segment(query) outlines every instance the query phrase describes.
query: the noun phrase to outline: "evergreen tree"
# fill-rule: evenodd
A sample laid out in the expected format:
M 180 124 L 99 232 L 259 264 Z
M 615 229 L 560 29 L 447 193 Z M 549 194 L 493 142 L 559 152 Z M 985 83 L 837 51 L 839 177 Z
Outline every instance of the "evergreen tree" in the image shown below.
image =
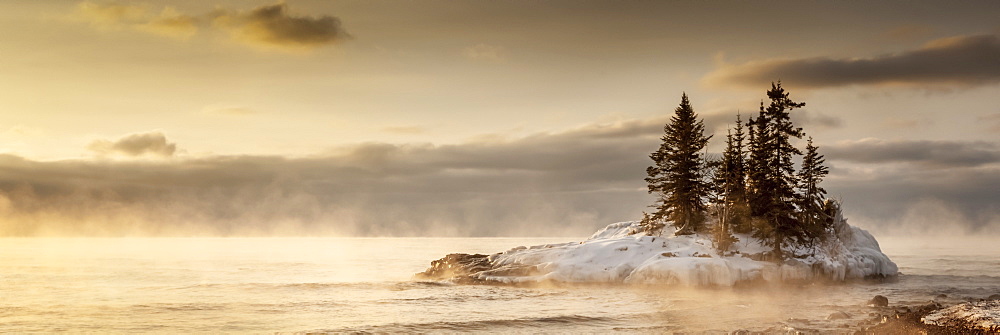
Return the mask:
M 704 200 L 710 190 L 704 178 L 703 163 L 700 152 L 707 144 L 710 136 L 704 136 L 704 122 L 698 119 L 690 104 L 686 94 L 682 94 L 681 101 L 670 121 L 664 128 L 664 134 L 660 148 L 649 155 L 655 164 L 647 169 L 648 192 L 658 194 L 658 198 L 653 207 L 657 210 L 643 218 L 644 229 L 651 234 L 658 234 L 663 226 L 663 220 L 669 220 L 677 228 L 677 234 L 690 234 L 701 230 L 704 220 L 705 205 Z
M 764 112 L 763 102 L 761 102 L 760 111 L 757 118 L 749 118 L 748 123 L 748 159 L 746 163 L 747 170 L 746 175 L 746 197 L 753 217 L 760 217 L 764 215 L 768 207 L 768 195 L 770 187 L 768 177 L 770 152 L 767 145 L 768 125 L 767 116 Z
M 735 131 L 727 134 L 727 143 L 715 177 L 716 192 L 719 193 L 720 212 L 719 219 L 730 231 L 742 233 L 750 232 L 749 218 L 750 214 L 747 200 L 746 181 L 745 136 L 742 119 L 737 115 Z
M 733 232 L 744 233 L 750 232 L 750 213 L 746 197 L 745 149 L 744 144 L 746 134 L 744 132 L 742 118 L 737 114 L 735 133 L 731 131 L 727 132 L 726 145 L 722 158 L 715 163 L 713 183 L 715 194 L 715 212 L 717 223 L 713 230 L 716 245 L 720 252 L 725 252 L 732 243 L 738 240 L 732 234 Z
M 817 147 L 813 145 L 811 136 L 807 142 L 806 150 L 798 176 L 798 182 L 799 198 L 798 205 L 800 213 L 800 219 L 809 240 L 821 239 L 832 224 L 832 214 L 827 213 L 830 209 L 825 200 L 826 191 L 818 185 L 829 172 L 828 168 L 824 166 L 825 158 L 817 152 Z
M 803 107 L 805 103 L 793 102 L 778 82 L 767 92 L 770 103 L 765 109 L 762 101 L 758 118 L 753 121 L 755 137 L 751 147 L 751 159 L 753 166 L 751 173 L 753 182 L 750 203 L 753 214 L 771 229 L 757 229 L 754 235 L 769 242 L 774 249 L 774 253 L 779 259 L 783 258 L 782 245 L 788 238 L 803 239 L 807 234 L 798 220 L 795 203 L 796 197 L 795 188 L 797 184 L 793 157 L 803 153 L 790 144 L 790 137 L 802 138 L 802 130 L 793 126 L 789 113 L 792 109 Z

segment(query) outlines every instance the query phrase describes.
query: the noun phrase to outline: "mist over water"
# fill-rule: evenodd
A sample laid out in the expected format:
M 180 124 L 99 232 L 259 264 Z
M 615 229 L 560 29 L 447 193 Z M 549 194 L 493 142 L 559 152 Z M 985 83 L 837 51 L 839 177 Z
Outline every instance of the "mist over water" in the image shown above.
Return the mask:
M 580 238 L 0 238 L 0 332 L 90 331 L 95 332 L 229 332 L 370 331 L 380 332 L 529 331 L 650 331 L 767 330 L 789 326 L 797 329 L 842 330 L 867 317 L 866 301 L 876 294 L 887 296 L 892 304 L 925 302 L 943 294 L 954 301 L 1000 293 L 1000 247 L 984 238 L 932 239 L 882 237 L 881 247 L 900 267 L 902 274 L 897 281 L 742 288 L 688 289 L 657 286 L 589 285 L 539 287 L 475 286 L 409 280 L 414 273 L 424 270 L 432 260 L 453 252 L 494 253 L 518 246 L 572 241 Z M 824 320 L 838 310 L 852 315 L 847 320 Z

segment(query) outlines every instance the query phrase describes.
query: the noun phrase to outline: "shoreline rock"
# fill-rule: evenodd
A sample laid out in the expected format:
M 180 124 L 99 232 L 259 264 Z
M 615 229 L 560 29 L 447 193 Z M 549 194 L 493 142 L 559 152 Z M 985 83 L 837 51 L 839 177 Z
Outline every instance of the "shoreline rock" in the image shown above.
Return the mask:
M 1000 300 L 992 300 L 988 298 L 977 301 L 960 303 L 950 306 L 944 306 L 934 300 L 922 305 L 912 306 L 877 307 L 881 312 L 873 313 L 871 317 L 859 324 L 856 334 L 1000 334 Z M 977 312 L 962 313 L 974 308 L 985 308 L 988 313 Z
M 877 295 L 871 299 L 868 303 L 870 306 L 879 307 L 888 307 L 889 303 L 888 299 L 884 296 L 880 295 Z
M 926 324 L 940 326 L 961 328 L 987 332 L 992 333 L 1000 333 L 1000 300 L 981 300 L 981 301 L 961 303 L 947 308 L 943 308 L 921 317 L 921 321 Z

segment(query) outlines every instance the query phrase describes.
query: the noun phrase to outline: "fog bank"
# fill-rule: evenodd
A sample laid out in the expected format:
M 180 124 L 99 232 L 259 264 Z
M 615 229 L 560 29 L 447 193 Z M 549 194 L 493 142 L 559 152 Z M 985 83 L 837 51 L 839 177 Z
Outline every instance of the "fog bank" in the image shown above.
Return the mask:
M 47 162 L 0 154 L 0 236 L 183 236 L 196 235 L 219 236 L 585 236 L 611 222 L 639 219 L 653 199 L 645 192 L 645 167 L 650 163 L 647 154 L 657 147 L 660 130 L 650 126 L 655 120 L 631 120 L 611 124 L 587 126 L 559 133 L 541 133 L 519 138 L 492 138 L 451 145 L 369 143 L 341 147 L 313 157 L 248 156 L 172 156 L 154 159 L 84 159 Z M 832 197 L 842 199 L 849 223 L 882 234 L 1000 234 L 1000 208 L 995 204 L 1000 188 L 1000 148 L 983 142 L 890 142 L 869 140 L 818 145 L 833 169 L 824 185 Z

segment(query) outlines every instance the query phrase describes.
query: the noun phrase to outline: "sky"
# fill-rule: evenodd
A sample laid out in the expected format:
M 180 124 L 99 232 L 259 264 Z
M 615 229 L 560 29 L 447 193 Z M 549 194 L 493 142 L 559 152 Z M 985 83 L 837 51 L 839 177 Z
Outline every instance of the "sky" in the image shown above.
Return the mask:
M 191 236 L 584 236 L 608 223 L 638 219 L 652 202 L 642 179 L 665 123 L 685 92 L 713 135 L 708 155 L 720 153 L 726 131 L 738 115 L 753 117 L 771 82 L 780 80 L 794 100 L 808 103 L 792 117 L 824 154 L 832 171 L 822 186 L 843 203 L 849 222 L 881 234 L 1000 234 L 1000 1 L 837 1 L 305 1 L 121 1 L 17 0 L 0 2 L 0 174 L 0 236 Z

